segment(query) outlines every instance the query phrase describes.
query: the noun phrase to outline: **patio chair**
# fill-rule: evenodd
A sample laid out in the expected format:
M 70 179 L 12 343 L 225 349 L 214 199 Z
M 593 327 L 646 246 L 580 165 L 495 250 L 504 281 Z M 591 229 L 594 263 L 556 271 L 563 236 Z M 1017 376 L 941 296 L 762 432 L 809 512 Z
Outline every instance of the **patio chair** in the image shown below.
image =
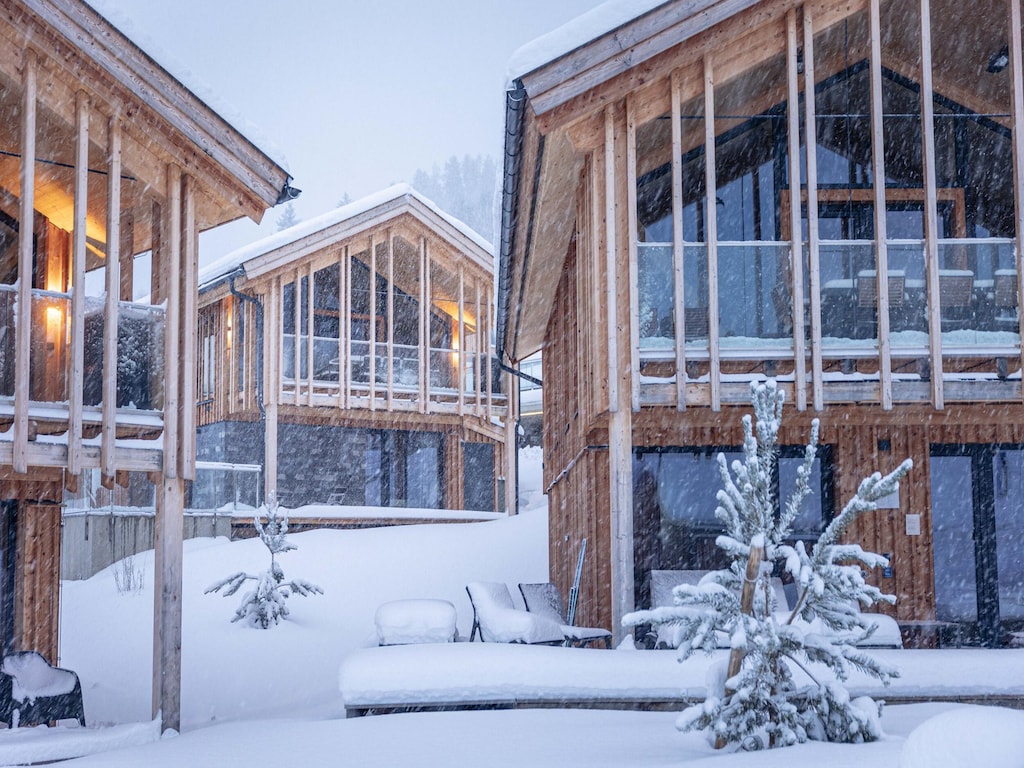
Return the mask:
M 472 582 L 465 587 L 473 608 L 474 615 L 470 641 L 479 633 L 481 642 L 563 645 L 565 637 L 560 624 L 547 617 L 516 609 L 510 592 L 504 583 L 482 582 Z
M 996 330 L 1015 331 L 1019 328 L 1017 290 L 1017 271 L 1013 269 L 1001 269 L 995 271 L 993 285 Z
M 523 598 L 527 611 L 534 614 L 547 617 L 559 624 L 565 638 L 565 645 L 580 646 L 601 640 L 610 650 L 612 636 L 610 630 L 593 627 L 579 627 L 568 624 L 565 606 L 557 586 L 552 583 L 520 583 L 518 586 Z
M 12 727 L 16 725 L 34 725 L 68 719 L 76 720 L 85 727 L 84 707 L 81 684 L 76 672 L 51 666 L 42 655 L 35 651 L 24 651 L 9 654 L 3 658 L 0 670 L 0 719 Z
M 968 270 L 939 270 L 939 303 L 943 330 L 954 330 L 970 327 L 973 314 L 973 296 L 974 274 Z

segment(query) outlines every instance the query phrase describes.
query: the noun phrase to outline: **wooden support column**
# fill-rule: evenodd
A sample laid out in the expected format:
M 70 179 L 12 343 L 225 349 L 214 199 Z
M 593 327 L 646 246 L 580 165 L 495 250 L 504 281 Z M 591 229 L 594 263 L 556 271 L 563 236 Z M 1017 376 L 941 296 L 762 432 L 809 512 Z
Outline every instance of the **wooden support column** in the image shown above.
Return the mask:
M 511 515 L 518 514 L 518 452 L 519 442 L 518 438 L 519 410 L 519 381 L 518 377 L 506 372 L 503 376 L 506 383 L 504 390 L 507 394 L 507 400 L 506 417 L 504 423 L 505 453 L 505 499 L 504 499 L 506 514 Z
M 188 480 L 195 480 L 196 444 L 196 420 L 197 398 L 196 394 L 198 312 L 198 234 L 196 220 L 196 181 L 190 176 L 184 175 L 182 179 L 181 247 L 182 253 L 182 265 L 180 271 L 182 282 L 182 312 L 180 328 L 181 394 L 179 445 L 179 475 Z M 215 397 L 222 388 L 221 379 L 215 378 Z M 219 362 L 221 355 L 213 355 L 214 360 Z
M 610 499 L 611 569 L 613 638 L 617 641 L 623 636 L 622 617 L 634 609 L 634 587 L 632 445 L 632 417 L 629 364 L 631 357 L 631 323 L 628 286 L 616 284 L 614 314 L 609 320 L 615 335 L 617 400 L 608 421 Z M 614 107 L 612 141 L 613 186 L 610 191 L 610 207 L 613 218 L 613 238 L 607 247 L 612 258 L 610 283 L 614 274 L 629 275 L 631 257 L 629 243 L 629 185 L 626 114 L 622 105 Z
M 482 335 L 482 343 L 486 352 L 486 365 L 484 374 L 486 378 L 486 415 L 488 419 L 493 418 L 493 366 L 492 359 L 494 355 L 490 342 L 491 332 L 491 320 L 493 308 L 492 292 L 489 284 L 484 293 L 485 312 L 484 335 Z
M 460 262 L 458 273 L 458 341 L 456 353 L 458 363 L 457 368 L 457 412 L 461 417 L 464 413 L 464 380 L 466 344 L 464 311 L 465 291 L 465 278 L 463 266 Z
M 805 129 L 807 193 L 809 297 L 810 301 L 811 349 L 811 383 L 813 408 L 817 411 L 823 410 L 823 368 L 821 314 L 821 294 L 816 149 L 816 119 L 813 28 L 813 21 L 809 6 L 805 5 L 803 11 L 804 88 L 805 102 Z M 799 209 L 800 204 L 799 185 L 791 184 L 791 206 Z
M 386 304 L 387 320 L 386 339 L 387 361 L 387 386 L 386 403 L 389 411 L 392 407 L 394 382 L 394 236 L 390 227 L 387 231 L 387 291 Z
M 419 287 L 418 304 L 419 309 L 417 345 L 418 349 L 418 409 L 420 413 L 426 413 L 427 403 L 426 387 L 429 370 L 429 318 L 428 297 L 426 291 L 427 252 L 427 242 L 426 237 L 421 237 L 419 253 Z
M 181 286 L 178 274 L 182 261 L 181 232 L 181 170 L 175 164 L 168 164 L 166 172 L 166 201 L 162 226 L 163 248 L 163 257 L 161 265 L 161 284 L 165 287 L 166 313 L 165 323 L 164 374 L 165 403 L 164 408 L 164 479 L 171 480 L 178 478 L 178 457 L 180 390 L 180 362 Z
M 424 330 L 425 340 L 422 352 L 425 356 L 424 365 L 423 387 L 424 411 L 430 411 L 431 386 L 430 381 L 432 366 L 430 351 L 431 347 L 431 320 L 432 316 L 431 307 L 432 299 L 431 290 L 432 290 L 430 273 L 431 259 L 429 244 L 424 237 L 423 243 L 424 257 L 424 288 L 425 304 L 424 308 L 425 318 L 425 325 Z
M 794 393 L 797 410 L 804 411 L 807 407 L 806 366 L 805 346 L 803 252 L 801 233 L 799 103 L 797 19 L 797 9 L 790 9 L 787 13 L 786 23 L 787 37 L 787 83 L 788 89 L 787 120 L 789 163 L 788 169 L 790 193 L 790 218 L 791 246 L 790 250 L 792 327 L 794 359 Z
M 338 408 L 348 408 L 349 370 L 349 348 L 348 339 L 351 325 L 350 312 L 348 308 L 349 284 L 348 264 L 349 260 L 348 246 L 346 244 L 339 252 L 339 261 L 338 266 L 339 272 L 338 295 L 339 318 L 338 359 Z
M 307 266 L 306 319 L 305 331 L 306 341 L 306 404 L 310 406 L 313 404 L 314 376 L 314 295 L 315 292 L 313 264 L 309 262 Z
M 630 406 L 633 412 L 640 412 L 639 312 L 638 252 L 637 195 L 636 120 L 634 101 L 631 95 L 626 95 L 626 205 L 628 269 L 626 273 L 628 278 L 629 329 L 629 368 Z
M 369 238 L 369 313 L 370 317 L 368 334 L 369 344 L 369 405 L 371 410 L 375 410 L 376 406 L 376 321 L 377 312 L 376 289 L 377 268 L 376 259 L 376 245 L 372 233 Z
M 156 487 L 156 511 L 154 529 L 154 606 L 153 689 L 152 717 L 162 716 L 162 730 L 180 730 L 181 633 L 182 538 L 183 532 L 184 479 L 163 476 Z
M 120 279 L 120 300 L 126 302 L 134 302 L 134 229 L 135 221 L 133 211 L 127 209 L 121 211 Z
M 282 315 L 282 285 L 280 277 L 275 277 L 268 293 L 265 322 L 265 346 L 267 350 L 265 369 L 265 433 L 264 456 L 264 492 L 266 498 L 277 486 L 278 407 L 281 395 L 281 371 L 283 326 Z
M 122 150 L 120 113 L 116 110 L 109 120 L 107 158 L 107 251 L 105 261 L 105 295 L 103 337 L 103 360 L 101 465 L 103 477 L 112 478 L 115 472 L 115 457 L 118 385 L 118 353 L 120 277 L 120 243 Z M 168 359 L 177 357 L 176 348 L 168 348 Z M 171 412 L 169 416 L 176 421 L 178 417 L 176 412 Z M 174 454 L 164 460 L 176 460 Z M 165 413 L 165 430 L 167 426 L 168 414 Z
M 69 413 L 68 472 L 74 476 L 80 475 L 82 468 L 84 362 L 85 270 L 87 252 L 86 225 L 88 198 L 89 128 L 89 100 L 84 90 L 76 93 L 76 122 L 74 216 L 72 247 L 71 336 L 71 379 L 69 385 Z
M 705 55 L 704 60 L 705 149 L 706 201 L 706 242 L 708 269 L 708 334 L 710 365 L 710 397 L 712 411 L 721 410 L 721 371 L 719 353 L 719 311 L 717 241 L 717 189 L 715 133 L 715 104 L 713 63 L 710 55 Z
M 1017 284 L 1019 327 L 1019 337 L 1021 341 L 1021 370 L 1024 371 L 1024 313 L 1021 309 L 1021 297 L 1024 297 L 1024 67 L 1022 51 L 1022 23 L 1021 0 L 1009 0 L 1010 12 L 1010 63 L 1012 82 L 1014 190 L 1016 241 L 1015 265 L 1017 272 Z M 1022 397 L 1024 397 L 1024 387 L 1022 387 Z
M 932 405 L 937 410 L 944 409 L 943 386 L 943 366 L 941 328 L 940 286 L 938 257 L 937 178 L 935 152 L 932 56 L 932 44 L 930 18 L 930 0 L 920 0 L 921 27 L 920 31 L 921 71 L 922 146 L 925 193 L 924 223 L 925 227 L 925 260 L 928 303 L 928 318 Z
M 483 336 L 485 329 L 483 316 L 481 312 L 481 287 L 479 279 L 474 279 L 475 295 L 475 307 L 476 325 L 474 357 L 474 379 L 475 401 L 475 412 L 477 416 L 482 416 L 482 393 L 481 368 L 481 357 L 483 353 L 485 336 Z
M 672 183 L 673 258 L 674 290 L 676 401 L 677 411 L 686 411 L 686 364 L 685 341 L 686 337 L 685 306 L 685 277 L 683 211 L 682 147 L 681 130 L 681 102 L 678 72 L 673 72 L 670 78 L 671 119 L 672 123 L 671 133 L 672 151 L 671 163 Z
M 614 106 L 610 104 L 605 107 L 604 174 L 605 257 L 606 265 L 606 319 L 608 380 L 608 408 L 611 413 L 615 413 L 619 406 L 619 359 L 617 322 L 618 310 L 615 248 L 616 242 L 615 199 L 615 181 Z
M 31 353 L 33 250 L 37 99 L 37 59 L 34 50 L 26 49 L 22 73 L 23 89 L 22 100 L 20 182 L 21 195 L 19 213 L 18 258 L 18 282 L 15 345 L 15 405 L 13 465 L 16 472 L 25 473 L 28 469 L 27 453 L 29 440 L 30 362 Z
M 880 0 L 870 0 L 869 7 L 871 50 L 870 70 L 871 82 L 871 137 L 876 257 L 877 307 L 877 327 L 879 362 L 880 399 L 883 410 L 891 410 L 893 406 L 888 283 L 887 233 L 882 88 L 880 10 Z
M 292 350 L 293 374 L 292 378 L 293 384 L 292 400 L 294 405 L 300 405 L 300 376 L 301 312 L 301 272 L 297 268 L 294 273 L 294 298 L 292 315 L 293 325 L 293 343 Z M 283 299 L 282 301 L 282 314 L 283 312 Z

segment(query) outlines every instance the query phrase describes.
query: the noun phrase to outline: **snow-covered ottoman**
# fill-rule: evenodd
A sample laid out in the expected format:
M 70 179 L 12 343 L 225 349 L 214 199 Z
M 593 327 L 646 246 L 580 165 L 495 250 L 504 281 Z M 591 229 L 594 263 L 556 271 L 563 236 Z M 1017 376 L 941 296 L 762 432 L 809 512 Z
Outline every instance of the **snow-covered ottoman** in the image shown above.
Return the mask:
M 440 643 L 453 642 L 457 635 L 456 625 L 457 615 L 454 605 L 449 601 L 437 599 L 408 599 L 384 603 L 378 607 L 375 617 L 376 630 L 379 646 L 424 643 Z

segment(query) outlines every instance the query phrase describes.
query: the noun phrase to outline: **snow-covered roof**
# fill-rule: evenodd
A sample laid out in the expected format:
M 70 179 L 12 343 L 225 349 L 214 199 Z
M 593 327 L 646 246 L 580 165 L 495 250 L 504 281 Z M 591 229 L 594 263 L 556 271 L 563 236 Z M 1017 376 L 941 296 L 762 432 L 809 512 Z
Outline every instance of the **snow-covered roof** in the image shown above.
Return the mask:
M 526 44 L 513 53 L 508 65 L 508 78 L 509 82 L 542 66 L 610 32 L 657 7 L 672 0 L 607 0 L 607 1 L 561 26 Z
M 135 29 L 133 23 L 112 0 L 88 0 L 88 4 L 110 24 L 139 48 L 141 52 L 189 91 L 284 170 L 290 172 L 286 158 L 276 143 L 271 141 L 264 133 L 183 63 L 164 50 L 150 37 Z
M 200 270 L 198 283 L 201 288 L 236 270 L 245 263 L 326 229 L 368 212 L 404 197 L 417 202 L 452 226 L 488 254 L 493 254 L 493 245 L 465 223 L 441 210 L 435 203 L 405 183 L 399 183 L 355 201 L 294 225 L 229 253 Z

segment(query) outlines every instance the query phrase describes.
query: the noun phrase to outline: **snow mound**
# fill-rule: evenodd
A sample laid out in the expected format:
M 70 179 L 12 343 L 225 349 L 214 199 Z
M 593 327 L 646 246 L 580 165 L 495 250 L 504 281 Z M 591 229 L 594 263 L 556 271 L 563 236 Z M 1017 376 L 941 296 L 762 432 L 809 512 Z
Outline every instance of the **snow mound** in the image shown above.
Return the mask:
M 970 765 L 992 768 L 1020 768 L 1024 752 L 1024 712 L 997 707 L 974 706 L 958 708 L 930 718 L 913 730 L 904 744 L 899 761 L 899 768 L 959 768 Z

